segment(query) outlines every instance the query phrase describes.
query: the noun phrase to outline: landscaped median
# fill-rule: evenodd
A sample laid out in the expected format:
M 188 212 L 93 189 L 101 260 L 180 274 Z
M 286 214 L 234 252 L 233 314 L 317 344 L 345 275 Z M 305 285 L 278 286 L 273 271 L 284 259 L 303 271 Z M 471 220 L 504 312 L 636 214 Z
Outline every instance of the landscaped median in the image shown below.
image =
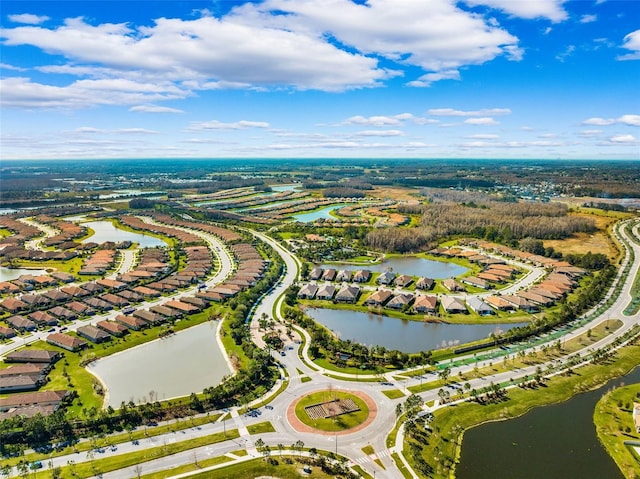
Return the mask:
M 218 433 L 207 436 L 141 450 L 133 452 L 115 455 L 111 457 L 100 459 L 89 458 L 87 461 L 60 467 L 61 477 L 69 477 L 84 478 L 97 476 L 104 473 L 142 464 L 146 462 L 193 449 L 198 447 L 210 445 L 240 437 L 237 428 L 222 433 Z M 51 478 L 51 471 L 42 471 L 35 474 L 36 479 Z

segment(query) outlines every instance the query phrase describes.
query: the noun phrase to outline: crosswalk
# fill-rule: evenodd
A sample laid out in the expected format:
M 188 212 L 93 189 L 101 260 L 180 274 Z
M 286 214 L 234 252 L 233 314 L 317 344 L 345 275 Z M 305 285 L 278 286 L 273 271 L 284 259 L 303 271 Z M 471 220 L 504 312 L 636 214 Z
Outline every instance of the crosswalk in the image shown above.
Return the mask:
M 354 463 L 362 465 L 375 460 L 375 459 L 379 459 L 390 456 L 392 453 L 392 451 L 388 449 L 385 449 L 381 451 L 373 454 L 360 457 L 353 460 Z

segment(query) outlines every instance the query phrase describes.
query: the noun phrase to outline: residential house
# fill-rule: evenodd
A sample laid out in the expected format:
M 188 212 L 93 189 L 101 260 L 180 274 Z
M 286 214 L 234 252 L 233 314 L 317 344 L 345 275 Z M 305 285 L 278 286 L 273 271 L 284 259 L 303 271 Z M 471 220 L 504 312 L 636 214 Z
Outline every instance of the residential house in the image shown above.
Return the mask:
M 469 276 L 461 279 L 461 282 L 465 284 L 483 289 L 488 289 L 490 288 L 490 284 L 485 280 L 478 277 L 473 276 Z
M 414 300 L 414 295 L 410 293 L 403 293 L 397 295 L 390 300 L 386 305 L 387 308 L 398 310 L 401 310 L 409 307 Z
M 115 319 L 116 322 L 120 324 L 129 329 L 136 330 L 134 331 L 140 330 L 146 327 L 149 323 L 140 318 L 134 316 L 118 315 Z
M 163 306 L 170 308 L 182 314 L 190 314 L 198 312 L 199 308 L 191 304 L 189 304 L 180 300 L 172 300 L 163 304 Z
M 50 315 L 52 315 L 62 320 L 71 321 L 77 319 L 77 314 L 72 311 L 64 307 L 60 306 L 55 306 L 57 307 L 52 308 L 47 311 Z
M 46 363 L 53 364 L 62 357 L 61 353 L 56 351 L 35 349 L 22 349 L 8 353 L 5 357 L 5 362 L 30 363 Z
M 336 293 L 335 298 L 336 302 L 349 303 L 353 303 L 357 302 L 361 291 L 359 287 L 355 286 L 344 286 Z
M 312 282 L 301 287 L 297 295 L 299 299 L 313 299 L 315 296 L 318 290 L 318 286 Z
M 395 278 L 393 282 L 397 287 L 404 288 L 410 285 L 413 281 L 413 277 L 408 275 L 400 275 Z
M 494 310 L 486 303 L 479 298 L 475 296 L 468 296 L 466 300 L 467 304 L 471 310 L 480 315 L 485 316 L 494 314 Z
M 10 325 L 14 329 L 21 331 L 32 331 L 36 329 L 36 324 L 32 320 L 28 319 L 23 316 L 19 315 L 15 315 L 3 320 Z
M 341 270 L 337 272 L 335 279 L 335 281 L 340 282 L 347 282 L 351 281 L 352 273 L 351 271 L 347 270 Z
M 0 376 L 0 394 L 17 393 L 31 391 L 36 391 L 42 383 L 42 379 L 34 375 L 20 375 L 18 376 Z
M 369 281 L 371 278 L 371 271 L 367 270 L 359 270 L 354 273 L 353 280 L 353 282 L 361 283 L 365 283 Z
M 10 409 L 31 406 L 48 406 L 46 405 L 58 406 L 65 400 L 70 391 L 62 390 L 57 391 L 46 391 L 11 395 L 0 400 L 0 411 L 9 411 Z
M 530 313 L 539 311 L 539 307 L 535 304 L 524 298 L 518 295 L 505 295 L 500 297 L 512 305 L 516 308 Z
M 380 289 L 371 294 L 364 302 L 365 305 L 370 306 L 384 306 L 393 296 L 392 291 L 384 289 Z
M 29 319 L 42 326 L 54 326 L 58 325 L 58 320 L 47 312 L 43 311 L 36 311 L 31 313 L 27 316 Z
M 329 300 L 333 299 L 336 291 L 336 286 L 329 284 L 324 284 L 319 287 L 316 293 L 315 298 L 321 300 Z
M 420 277 L 416 283 L 416 289 L 423 290 L 429 290 L 433 288 L 435 284 L 435 282 L 433 279 L 425 277 Z
M 466 313 L 468 312 L 463 302 L 459 299 L 454 297 L 448 296 L 443 296 L 441 299 L 441 304 L 446 313 L 455 314 Z
M 319 267 L 314 267 L 309 274 L 309 278 L 312 280 L 318 280 L 322 277 L 323 273 L 323 268 Z
M 335 278 L 337 274 L 336 270 L 332 268 L 331 268 L 324 270 L 324 271 L 321 279 L 325 281 L 334 281 Z
M 2 326 L 0 326 L 0 338 L 4 339 L 8 339 L 12 338 L 16 336 L 16 332 L 14 329 Z
M 465 291 L 465 288 L 452 278 L 450 278 L 442 281 L 443 286 L 447 289 L 452 292 Z
M 127 327 L 115 321 L 102 320 L 96 323 L 96 327 L 97 327 L 110 334 L 111 335 L 119 337 L 124 335 L 128 331 Z
M 514 310 L 514 305 L 513 305 L 501 297 L 499 296 L 489 296 L 485 298 L 485 302 L 495 309 L 502 311 L 509 311 Z
M 379 275 L 376 281 L 379 284 L 389 285 L 390 284 L 394 281 L 396 274 L 391 271 L 387 270 Z
M 61 333 L 52 333 L 47 336 L 46 341 L 51 344 L 73 352 L 77 351 L 88 346 L 88 343 L 76 337 L 67 334 Z
M 85 325 L 77 328 L 77 334 L 82 337 L 92 342 L 97 343 L 101 343 L 107 341 L 111 339 L 111 335 L 103 330 L 92 325 Z
M 0 306 L 6 310 L 10 313 L 16 313 L 26 309 L 30 306 L 25 303 L 15 298 L 10 297 L 6 298 L 0 302 Z
M 434 314 L 437 310 L 437 297 L 432 295 L 417 295 L 414 302 L 413 307 L 414 311 L 418 313 L 425 314 Z

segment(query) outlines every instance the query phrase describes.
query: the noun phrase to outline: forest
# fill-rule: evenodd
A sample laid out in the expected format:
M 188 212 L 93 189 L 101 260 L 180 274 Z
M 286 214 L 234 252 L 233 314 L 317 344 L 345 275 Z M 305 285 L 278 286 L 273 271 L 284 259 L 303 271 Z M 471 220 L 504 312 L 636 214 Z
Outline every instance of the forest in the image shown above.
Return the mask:
M 579 232 L 592 232 L 596 230 L 594 222 L 590 219 L 568 216 L 568 208 L 562 204 L 507 203 L 496 201 L 487 201 L 479 205 L 473 202 L 460 204 L 448 201 L 442 201 L 412 207 L 412 212 L 421 214 L 418 228 L 406 229 L 400 228 L 372 230 L 367 236 L 365 241 L 369 248 L 403 253 L 420 251 L 435 246 L 436 242 L 455 236 L 470 236 L 517 246 L 517 241 L 525 238 L 546 239 L 562 239 Z

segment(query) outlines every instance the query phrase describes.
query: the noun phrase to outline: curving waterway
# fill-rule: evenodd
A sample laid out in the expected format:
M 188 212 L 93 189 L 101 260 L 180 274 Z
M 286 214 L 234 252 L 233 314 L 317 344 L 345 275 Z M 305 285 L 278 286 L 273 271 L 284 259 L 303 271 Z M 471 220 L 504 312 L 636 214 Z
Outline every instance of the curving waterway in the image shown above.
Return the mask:
M 87 369 L 98 377 L 107 390 L 105 406 L 119 407 L 122 402 L 144 403 L 154 396 L 154 400 L 161 400 L 189 395 L 193 392 L 199 393 L 205 388 L 219 384 L 224 376 L 231 372 L 216 339 L 217 322 L 206 322 L 167 337 L 144 344 L 99 360 L 91 364 Z
M 612 380 L 596 390 L 580 394 L 563 403 L 536 408 L 519 418 L 483 425 L 465 432 L 459 464 L 456 468 L 456 478 L 461 479 L 503 479 L 510 478 L 544 479 L 559 478 L 602 479 L 618 479 L 623 477 L 615 463 L 599 442 L 593 420 L 593 414 L 598 401 L 606 391 L 615 386 L 640 382 L 640 366 L 624 377 Z

